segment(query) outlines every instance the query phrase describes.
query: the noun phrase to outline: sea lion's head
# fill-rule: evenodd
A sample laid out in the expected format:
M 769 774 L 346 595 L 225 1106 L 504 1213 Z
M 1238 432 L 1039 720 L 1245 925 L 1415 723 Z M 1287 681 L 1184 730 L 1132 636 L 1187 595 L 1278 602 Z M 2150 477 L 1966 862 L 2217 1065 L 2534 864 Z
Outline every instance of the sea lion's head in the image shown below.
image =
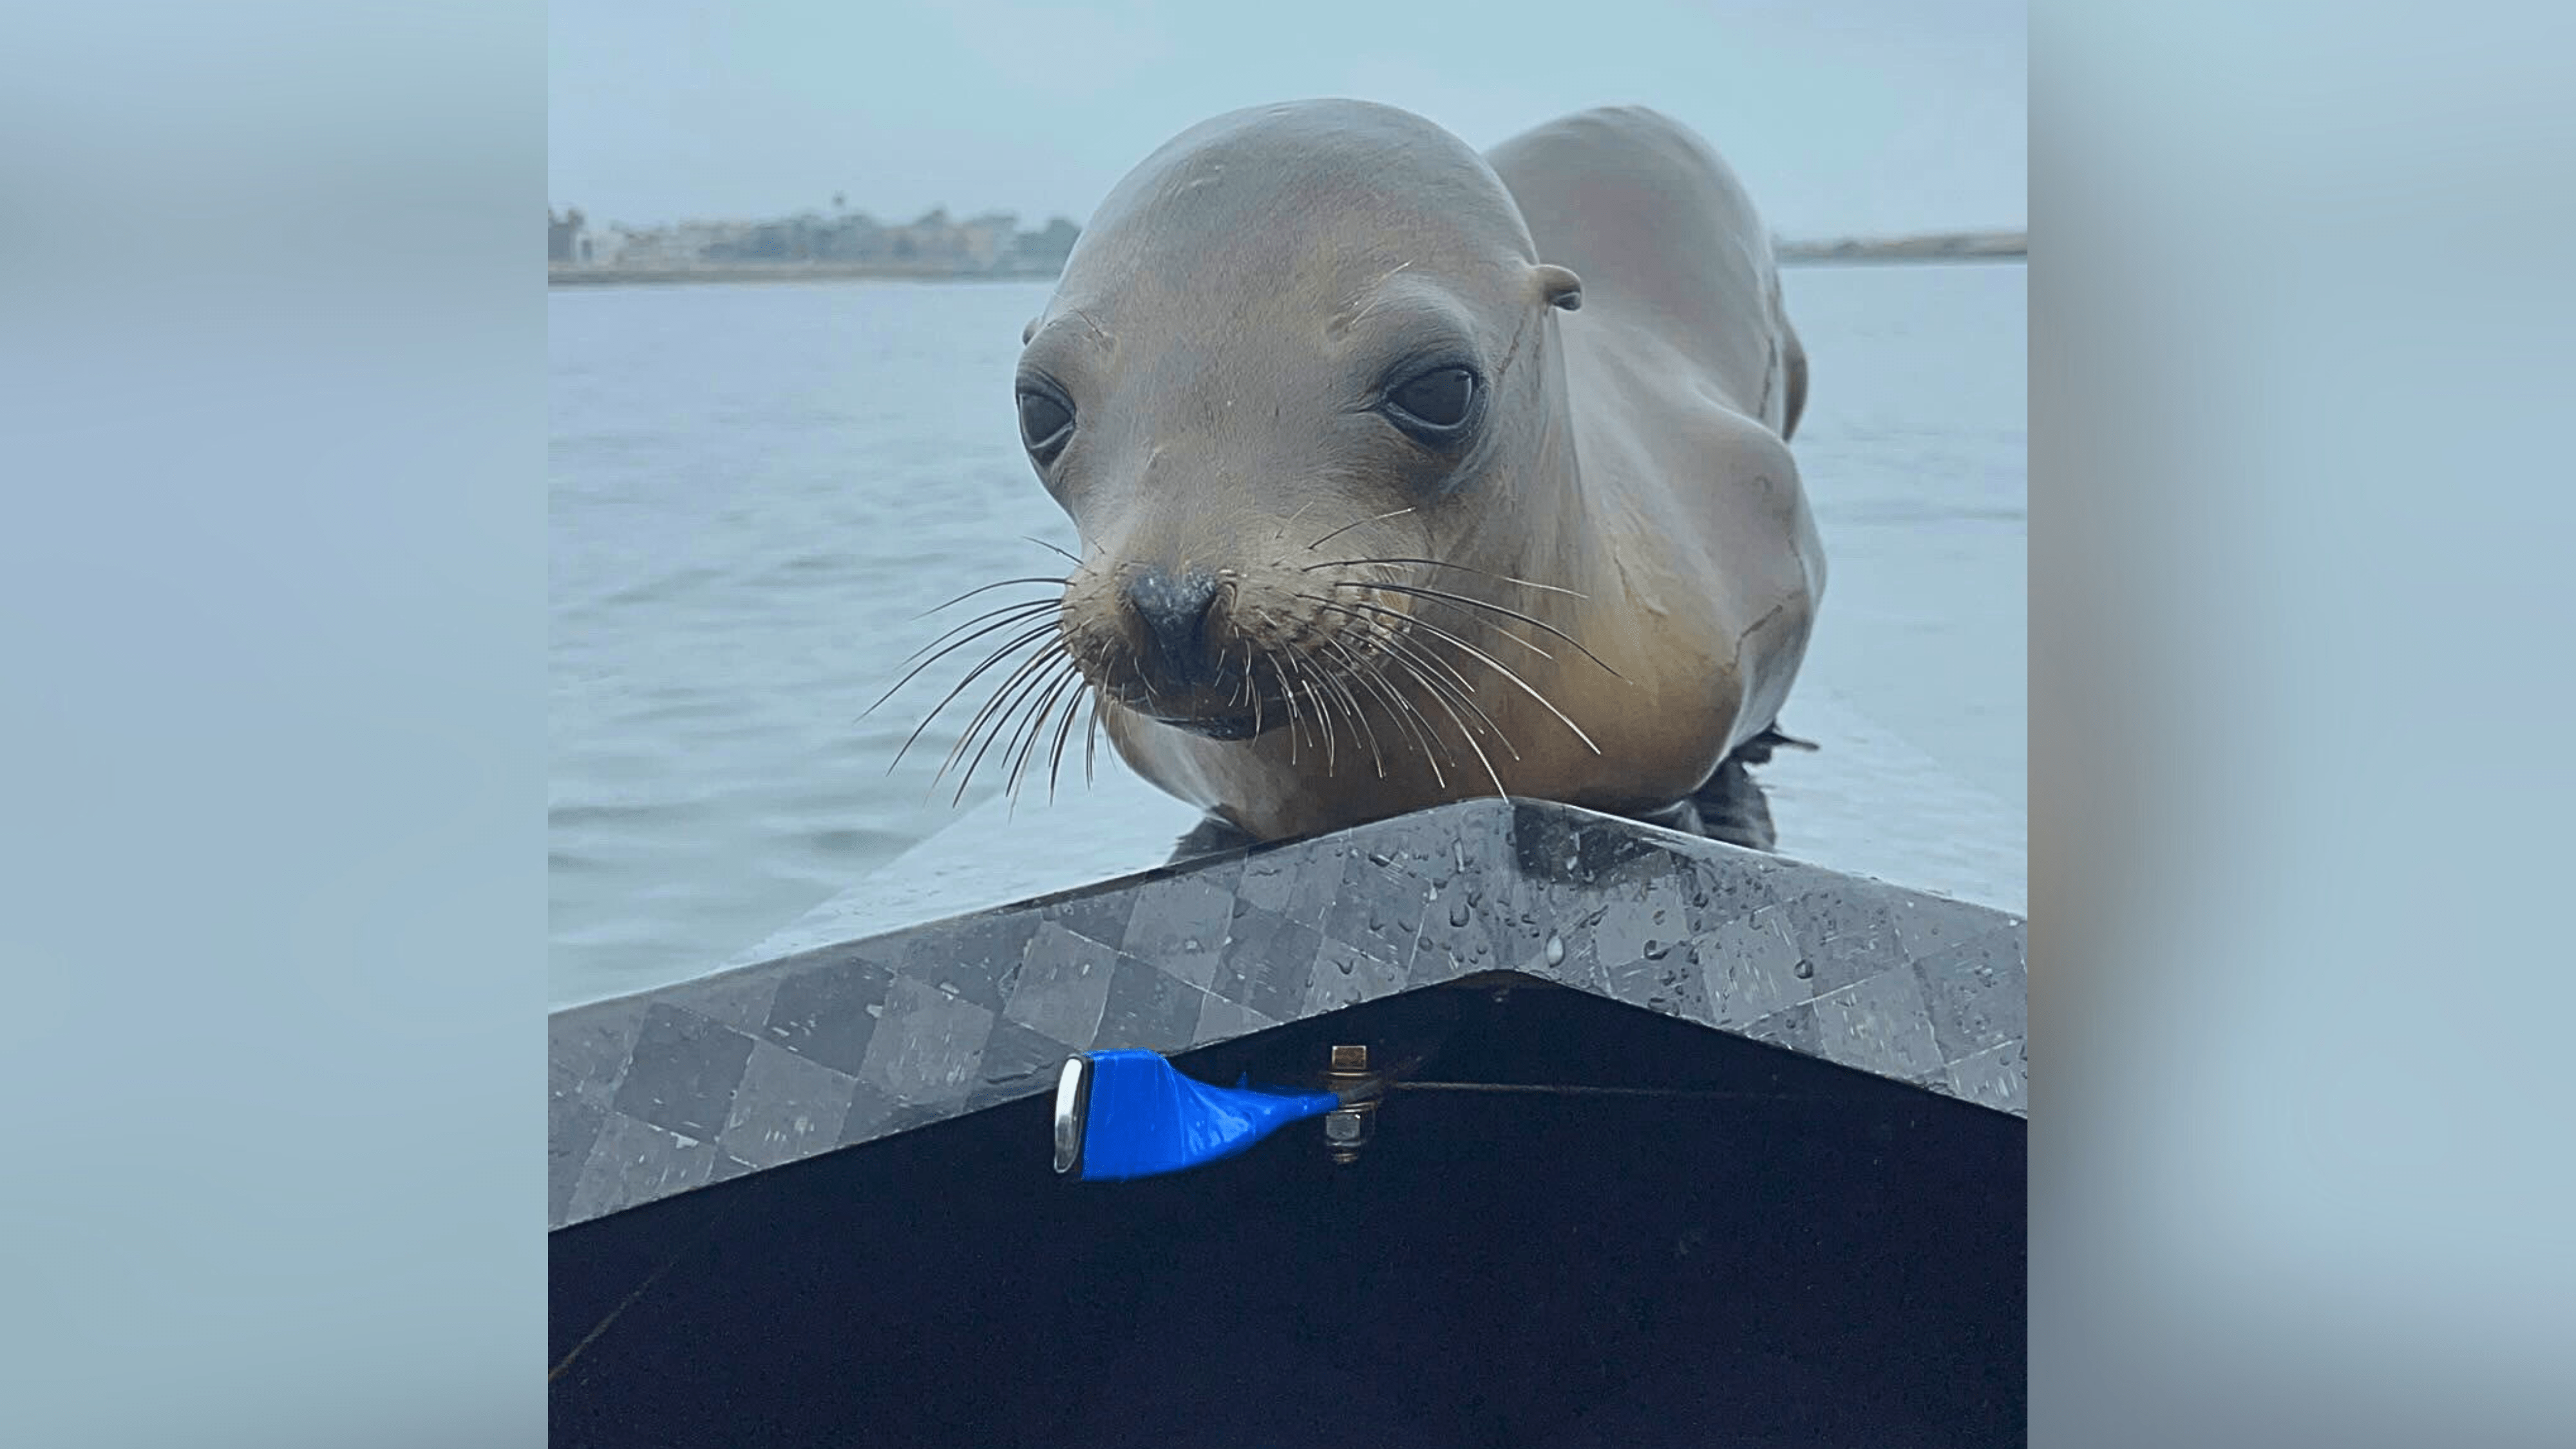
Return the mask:
M 1508 189 L 1477 154 L 1442 129 L 1397 109 L 1352 102 L 1314 102 L 1241 111 L 1192 128 L 1153 154 L 1109 195 L 1076 246 L 1050 305 L 1027 328 L 1016 384 L 1020 436 L 1042 483 L 1076 522 L 1083 546 L 1060 607 L 1064 649 L 1102 699 L 1212 739 L 1241 739 L 1288 723 L 1300 694 L 1314 710 L 1435 667 L 1408 634 L 1429 588 L 1455 591 L 1511 560 L 1512 499 L 1532 486 L 1530 461 L 1564 449 L 1550 309 L 1579 306 L 1580 280 L 1541 261 Z

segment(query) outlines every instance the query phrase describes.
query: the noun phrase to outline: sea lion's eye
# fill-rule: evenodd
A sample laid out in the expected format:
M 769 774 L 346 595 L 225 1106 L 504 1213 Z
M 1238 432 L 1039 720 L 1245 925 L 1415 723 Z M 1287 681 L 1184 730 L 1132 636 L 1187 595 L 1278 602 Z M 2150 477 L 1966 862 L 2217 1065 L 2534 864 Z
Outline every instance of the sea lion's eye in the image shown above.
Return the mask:
M 1074 420 L 1072 409 L 1060 399 L 1044 392 L 1024 388 L 1018 395 L 1019 421 L 1025 447 L 1042 464 L 1051 461 L 1069 439 Z
M 1427 432 L 1435 437 L 1453 432 L 1465 425 L 1473 406 L 1477 384 L 1475 374 L 1466 367 L 1439 368 L 1411 379 L 1390 390 L 1386 399 L 1399 424 L 1419 436 Z

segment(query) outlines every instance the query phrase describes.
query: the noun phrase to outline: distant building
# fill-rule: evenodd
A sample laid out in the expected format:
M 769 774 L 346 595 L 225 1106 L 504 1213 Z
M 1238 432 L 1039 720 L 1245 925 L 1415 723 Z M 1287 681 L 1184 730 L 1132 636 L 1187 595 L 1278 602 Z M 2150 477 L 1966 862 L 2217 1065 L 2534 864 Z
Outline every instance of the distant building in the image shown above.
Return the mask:
M 1015 239 L 1013 254 L 1016 269 L 1045 273 L 1060 271 L 1080 234 L 1079 228 L 1063 217 L 1052 218 L 1042 231 L 1020 233 Z
M 886 253 L 888 245 L 887 229 L 863 213 L 844 217 L 836 226 L 831 255 L 836 259 L 857 262 L 880 260 Z
M 744 223 L 687 222 L 672 226 L 617 230 L 607 260 L 615 266 L 672 270 L 683 269 L 706 261 L 723 259 L 723 253 L 745 241 L 758 228 Z
M 991 270 L 1011 257 L 1017 236 L 1017 215 L 1007 212 L 992 212 L 971 219 L 957 227 L 964 259 L 969 266 L 977 270 Z
M 550 265 L 586 263 L 592 259 L 591 241 L 585 234 L 585 217 L 577 207 L 557 216 L 550 209 L 548 233 L 548 260 Z

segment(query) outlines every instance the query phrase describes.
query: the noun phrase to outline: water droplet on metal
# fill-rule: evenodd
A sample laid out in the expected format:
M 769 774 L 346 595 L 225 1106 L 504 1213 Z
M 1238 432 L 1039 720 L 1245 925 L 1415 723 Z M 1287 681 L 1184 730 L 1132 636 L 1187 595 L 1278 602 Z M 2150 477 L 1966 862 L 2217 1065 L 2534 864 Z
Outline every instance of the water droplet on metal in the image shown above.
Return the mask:
M 1451 927 L 1464 927 L 1469 921 L 1470 911 L 1467 903 L 1464 899 L 1454 902 L 1449 915 Z
M 1644 943 L 1642 953 L 1645 958 L 1659 960 L 1668 954 L 1670 947 L 1669 943 L 1651 939 Z
M 1793 969 L 1794 975 L 1800 979 L 1811 979 L 1814 973 L 1814 968 L 1811 960 L 1804 958 L 1798 961 Z
M 1565 954 L 1565 948 L 1561 936 L 1551 933 L 1545 945 L 1545 961 L 1551 966 L 1561 964 Z

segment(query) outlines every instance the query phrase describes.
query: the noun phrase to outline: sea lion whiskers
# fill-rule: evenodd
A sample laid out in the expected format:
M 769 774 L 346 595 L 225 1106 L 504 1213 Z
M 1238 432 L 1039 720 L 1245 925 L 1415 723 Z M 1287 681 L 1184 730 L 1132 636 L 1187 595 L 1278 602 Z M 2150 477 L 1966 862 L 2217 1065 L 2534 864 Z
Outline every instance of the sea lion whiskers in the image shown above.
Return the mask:
M 1551 713 L 1595 753 L 1599 753 L 1599 745 L 1552 701 L 1509 667 L 1461 638 L 1422 618 L 1418 615 L 1390 609 L 1385 606 L 1362 604 L 1363 608 L 1372 608 L 1408 621 L 1414 626 L 1429 632 L 1476 658 L 1519 688 Z
M 1060 700 L 1064 711 L 1049 765 L 1049 795 L 1052 802 L 1073 719 L 1085 696 L 1090 696 L 1095 726 L 1099 698 L 1060 639 L 1042 649 L 1004 680 L 970 724 L 933 780 L 933 789 L 980 730 L 986 730 L 984 741 L 962 776 L 951 806 L 961 803 L 982 760 L 1008 729 L 1011 741 L 1003 747 L 1002 758 L 1014 760 L 1005 787 L 1009 814 L 1014 816 L 1022 780 Z M 1009 722 L 1026 707 L 1016 728 Z M 1086 779 L 1090 779 L 1090 761 L 1086 759 Z
M 1334 775 L 1336 760 L 1336 747 L 1331 722 L 1317 706 L 1310 688 L 1307 692 L 1307 707 L 1304 713 L 1310 732 L 1310 736 L 1323 751 L 1327 777 Z M 1297 661 L 1293 649 L 1279 649 L 1271 652 L 1274 676 L 1280 681 L 1283 698 L 1289 701 L 1292 709 L 1300 685 L 1288 676 L 1296 669 Z
M 1296 689 L 1288 678 L 1287 665 L 1280 650 L 1265 651 L 1265 658 L 1269 663 L 1291 716 L 1291 762 L 1295 761 L 1296 732 L 1300 717 L 1296 704 Z M 1328 777 L 1333 773 L 1330 745 L 1328 739 L 1317 741 L 1324 746 L 1326 755 L 1326 773 Z M 1316 734 L 1322 734 L 1321 721 L 1316 723 Z
M 1336 579 L 1330 586 L 1345 589 L 1379 590 L 1441 600 L 1466 608 L 1482 609 L 1533 626 L 1564 641 L 1615 678 L 1628 682 L 1618 671 L 1574 637 L 1543 620 L 1496 603 L 1422 585 L 1394 581 L 1368 582 Z M 1587 597 L 1574 590 L 1441 560 L 1404 556 L 1330 560 L 1299 566 L 1301 572 L 1313 572 L 1328 568 L 1417 566 L 1452 569 L 1543 592 L 1563 595 L 1582 602 Z M 1358 519 L 1316 539 L 1306 547 L 1311 552 L 1328 540 L 1363 524 L 1395 518 L 1415 511 L 1409 507 L 1368 518 Z M 1494 631 L 1554 663 L 1555 656 L 1536 643 L 1498 628 Z M 1564 720 L 1563 712 L 1532 690 L 1533 695 Z M 1585 743 L 1598 753 L 1598 747 L 1585 735 Z
M 901 663 L 910 665 L 953 641 L 961 643 L 1020 619 L 1034 618 L 1048 611 L 1061 609 L 1061 598 L 1047 598 L 1006 605 L 977 615 L 946 631 L 905 658 Z M 1001 621 L 981 628 L 989 621 Z
M 1061 587 L 1071 582 L 1068 578 L 1022 577 L 997 581 L 971 589 L 913 617 L 913 621 L 924 619 L 977 595 L 999 588 L 1017 585 L 1047 585 Z
M 1068 684 L 1075 682 L 1078 672 L 1065 660 L 1044 677 L 1034 707 L 1013 730 L 1000 758 L 1013 761 L 1005 782 L 1006 818 L 1014 818 L 1024 772 L 1033 759 L 1049 719 Z
M 1054 620 L 1027 631 L 1006 642 L 968 673 L 916 726 L 888 766 L 888 774 L 892 773 L 929 725 L 980 675 L 1018 650 L 1045 640 L 1049 635 L 1060 633 L 1060 625 Z M 925 661 L 897 684 L 896 689 L 934 662 L 937 656 L 933 660 Z M 942 655 L 971 641 L 961 640 L 941 651 Z
M 1038 697 L 1036 707 L 1015 730 L 1004 754 L 1013 761 L 1006 783 L 1006 791 L 1015 802 L 1023 772 L 1033 757 L 1035 748 L 1068 685 L 1080 683 L 1079 669 L 1066 653 L 1046 676 L 1049 682 Z
M 1476 741 L 1474 729 L 1458 711 L 1457 704 L 1463 703 L 1516 759 L 1521 758 L 1501 729 L 1472 698 L 1459 693 L 1456 687 L 1417 666 L 1417 658 L 1462 680 L 1445 663 L 1390 632 L 1384 641 L 1389 659 L 1420 685 L 1451 720 L 1457 733 L 1484 768 L 1499 798 L 1509 794 L 1490 758 Z M 1436 786 L 1445 789 L 1447 783 L 1426 748 L 1424 753 L 1425 763 L 1431 767 Z M 1454 766 L 1457 762 L 1455 754 L 1443 742 L 1442 749 Z M 1439 738 L 1435 721 L 1431 727 L 1431 738 Z
M 990 720 L 992 728 L 968 764 L 950 804 L 960 805 L 977 767 L 1001 732 L 1002 723 L 1020 708 L 1051 675 L 1048 666 L 1064 658 L 1060 641 L 1042 648 L 1005 678 L 971 720 L 932 781 L 934 789 Z
M 1236 688 L 1229 696 L 1229 705 L 1238 708 L 1251 692 L 1257 689 L 1252 668 L 1252 644 L 1247 640 L 1245 644 L 1246 660 L 1245 668 Z M 1240 610 L 1240 591 L 1238 578 L 1229 571 L 1220 578 L 1220 590 L 1224 595 L 1228 614 L 1233 615 Z M 1221 679 L 1225 677 L 1225 661 L 1230 651 L 1230 645 L 1220 648 L 1215 664 L 1216 676 Z
M 1006 792 L 1011 802 L 1005 816 L 1014 815 L 1022 776 L 1045 732 L 1047 723 L 1069 686 L 1077 689 L 1082 683 L 1079 668 L 1067 658 L 1054 677 L 1054 682 L 1024 725 L 1024 736 L 1016 740 L 1017 752 L 1006 786 Z M 1072 704 L 1068 702 L 1065 710 L 1066 722 L 1070 723 Z M 1050 800 L 1053 795 L 1051 774 L 1050 779 Z
M 1423 586 L 1398 583 L 1344 585 L 1441 600 L 1463 607 L 1481 609 L 1532 625 L 1567 643 L 1622 683 L 1630 682 L 1578 640 L 1545 621 L 1491 602 Z M 1555 657 L 1539 650 L 1545 657 Z M 1497 628 L 1506 637 L 1513 637 Z
M 1437 788 L 1446 789 L 1446 775 L 1441 769 L 1441 756 L 1445 755 L 1453 766 L 1457 763 L 1456 754 L 1440 736 L 1435 722 L 1429 721 L 1405 698 L 1404 693 L 1385 678 L 1383 670 L 1353 652 L 1337 638 L 1326 642 L 1344 657 L 1352 675 L 1372 687 L 1390 706 L 1390 717 L 1410 735 Z M 1436 693 L 1439 687 L 1436 681 L 1427 680 L 1391 647 L 1400 642 L 1389 631 L 1370 634 L 1382 657 L 1398 666 Z M 1364 616 L 1351 612 L 1351 617 L 1364 629 L 1376 631 L 1382 628 Z
M 1312 674 L 1337 700 L 1346 719 L 1352 724 L 1356 742 L 1359 737 L 1364 736 L 1378 777 L 1385 778 L 1385 766 L 1377 738 L 1363 708 L 1347 682 L 1332 669 L 1324 668 L 1318 660 Z M 1327 637 L 1321 642 L 1327 646 L 1335 646 L 1339 642 Z
M 1473 697 L 1474 685 L 1455 667 L 1406 636 L 1401 630 L 1369 615 L 1373 613 L 1408 625 L 1422 622 L 1403 611 L 1362 601 L 1356 608 L 1309 595 L 1323 610 L 1343 614 L 1353 619 L 1388 657 L 1441 698 L 1445 710 L 1451 701 L 1467 707 L 1517 761 L 1521 756 L 1506 734 Z M 1426 666 L 1437 672 L 1426 677 L 1417 666 Z M 1450 756 L 1453 765 L 1457 762 L 1453 751 Z
M 1345 671 L 1336 680 L 1369 735 L 1373 756 L 1379 755 L 1373 727 L 1368 724 L 1366 713 L 1347 681 L 1353 679 L 1368 686 L 1389 703 L 1391 719 L 1412 734 L 1435 778 L 1435 783 L 1441 783 L 1437 761 L 1430 758 L 1428 742 L 1412 719 L 1413 711 L 1398 692 L 1389 687 L 1376 665 L 1363 662 L 1336 638 L 1327 638 L 1323 645 L 1341 657 Z M 1384 778 L 1383 757 L 1378 756 L 1379 778 Z
M 1493 631 L 1498 637 L 1519 645 L 1542 658 L 1553 662 L 1557 656 L 1535 642 L 1521 637 L 1497 626 Z M 1368 591 L 1383 590 L 1400 594 L 1407 592 L 1385 584 L 1346 583 L 1333 586 Z M 1437 627 L 1424 621 L 1422 627 L 1438 632 Z M 1406 618 L 1416 620 L 1419 616 L 1407 613 Z
M 1370 523 L 1381 522 L 1416 512 L 1415 506 L 1407 506 L 1383 514 L 1356 519 L 1310 542 L 1306 547 L 1306 551 L 1312 552 L 1323 543 L 1341 534 Z
M 1631 682 L 1577 639 L 1544 620 L 1490 601 L 1420 584 L 1410 584 L 1399 581 L 1370 582 L 1334 580 L 1331 586 L 1339 588 L 1378 590 L 1440 600 L 1466 608 L 1479 609 L 1531 625 L 1567 643 L 1622 683 Z M 1431 559 L 1407 558 L 1369 558 L 1343 561 L 1355 565 L 1389 566 L 1406 564 L 1450 568 L 1538 590 L 1566 595 L 1580 601 L 1586 596 L 1567 589 Z M 1552 660 L 1554 655 L 1500 629 L 1496 630 Z M 1309 565 L 1305 571 L 1317 571 L 1328 564 Z
M 1012 804 L 1005 817 L 1015 810 L 1019 782 L 1027 760 L 1028 750 L 1052 709 L 1063 686 L 1065 665 L 1060 664 L 1044 676 L 1035 699 L 1035 707 L 1020 717 L 1020 723 L 1011 727 L 1009 742 L 1004 746 L 1002 759 L 1011 763 L 1004 782 L 1004 795 Z
M 1497 797 L 1506 797 L 1508 793 L 1492 763 L 1475 740 L 1464 720 L 1456 712 L 1443 691 L 1434 689 L 1433 698 L 1457 725 L 1459 734 L 1484 767 L 1495 788 Z M 1431 682 L 1409 663 L 1397 655 L 1396 663 L 1428 687 Z
M 1310 498 L 1306 503 L 1301 505 L 1298 509 L 1280 524 L 1273 541 L 1277 542 L 1284 539 L 1287 529 L 1295 524 L 1307 512 L 1313 508 L 1318 500 Z
M 1536 590 L 1565 596 L 1580 601 L 1588 600 L 1588 596 L 1572 589 L 1519 578 L 1442 560 L 1413 557 L 1383 557 L 1330 560 L 1301 566 L 1301 571 L 1308 572 L 1340 566 L 1382 565 L 1387 566 L 1410 565 L 1457 570 Z
M 1290 760 L 1293 766 L 1297 758 L 1297 746 L 1302 733 L 1300 726 L 1302 722 L 1293 693 L 1288 688 L 1284 674 L 1274 652 L 1265 649 L 1261 654 L 1262 661 L 1268 663 L 1279 682 L 1284 706 L 1288 712 L 1290 735 Z
M 1319 667 L 1315 673 L 1336 701 L 1353 732 L 1355 743 L 1365 743 L 1369 750 L 1373 769 L 1379 779 L 1385 779 L 1385 764 L 1373 724 L 1368 720 L 1365 708 L 1347 681 L 1332 669 Z
M 1081 707 L 1085 696 L 1091 696 L 1096 716 L 1096 692 L 1084 678 L 1073 696 L 1067 700 L 1050 758 L 1048 774 L 1048 796 L 1050 805 L 1054 803 L 1065 750 L 1068 743 L 1075 718 Z
M 946 631 L 900 662 L 912 667 L 858 716 L 866 719 L 939 658 L 968 643 L 1062 605 L 1061 589 L 1070 581 L 1064 579 L 1029 577 L 998 581 L 972 589 L 914 617 L 923 619 L 992 589 L 1018 585 L 1055 586 L 1060 592 L 1054 597 L 1022 601 L 986 611 Z
M 1328 700 L 1319 694 L 1312 674 L 1292 652 L 1284 657 L 1306 692 L 1310 715 L 1318 720 L 1325 750 L 1327 776 L 1332 775 L 1336 768 L 1336 723 L 1328 707 Z
M 1319 689 L 1319 681 L 1325 677 L 1313 659 L 1301 659 L 1292 651 L 1286 655 L 1287 662 L 1302 682 L 1312 711 L 1322 722 L 1327 760 L 1327 775 L 1332 774 L 1335 767 L 1335 723 L 1329 706 L 1332 702 L 1329 692 Z M 1354 728 L 1354 744 L 1358 743 L 1357 732 Z
M 935 647 L 937 652 L 917 663 L 889 689 L 860 714 L 859 719 L 865 720 L 910 682 L 942 657 L 994 632 L 1023 624 L 1055 607 L 1054 601 L 1040 601 L 1036 606 L 1015 609 L 981 628 L 975 628 L 972 621 L 965 627 L 973 631 L 938 648 L 938 641 L 915 654 L 915 658 Z M 1042 635 L 1045 626 L 1037 631 Z

